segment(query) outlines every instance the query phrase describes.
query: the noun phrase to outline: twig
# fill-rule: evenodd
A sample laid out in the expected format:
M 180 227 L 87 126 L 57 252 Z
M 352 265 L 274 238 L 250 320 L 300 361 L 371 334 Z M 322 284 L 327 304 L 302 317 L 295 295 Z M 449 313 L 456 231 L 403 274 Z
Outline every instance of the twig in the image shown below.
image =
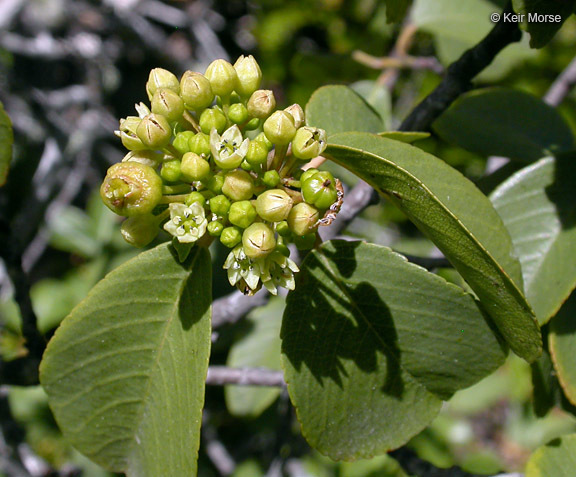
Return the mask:
M 558 106 L 564 99 L 576 84 L 576 56 L 571 62 L 556 79 L 545 95 L 543 99 L 546 103 L 552 106 Z
M 226 448 L 219 439 L 217 432 L 214 426 L 210 425 L 209 412 L 205 409 L 203 414 L 202 433 L 202 437 L 206 454 L 222 476 L 227 476 L 233 473 L 236 467 L 236 463 Z
M 358 62 L 374 69 L 384 69 L 388 68 L 403 69 L 430 70 L 441 75 L 444 71 L 444 68 L 437 58 L 431 56 L 429 57 L 418 57 L 409 55 L 395 56 L 376 57 L 359 50 L 357 50 L 352 53 L 352 58 Z
M 269 299 L 269 295 L 266 291 L 262 290 L 254 296 L 247 296 L 238 291 L 235 291 L 224 297 L 219 298 L 213 302 L 212 327 L 216 328 L 226 324 L 233 324 L 239 320 L 254 308 L 264 305 Z
M 470 88 L 472 79 L 490 64 L 498 53 L 508 45 L 521 40 L 521 33 L 516 22 L 506 22 L 502 20 L 497 23 L 483 40 L 472 48 L 468 50 L 455 62 L 450 65 L 446 76 L 434 91 L 423 100 L 402 123 L 399 129 L 401 131 L 427 131 L 435 119 L 450 106 L 453 101 Z M 504 12 L 512 11 L 509 3 Z
M 282 372 L 265 368 L 232 368 L 224 366 L 210 366 L 207 375 L 206 384 L 213 385 L 230 385 L 253 386 L 282 387 L 286 386 Z

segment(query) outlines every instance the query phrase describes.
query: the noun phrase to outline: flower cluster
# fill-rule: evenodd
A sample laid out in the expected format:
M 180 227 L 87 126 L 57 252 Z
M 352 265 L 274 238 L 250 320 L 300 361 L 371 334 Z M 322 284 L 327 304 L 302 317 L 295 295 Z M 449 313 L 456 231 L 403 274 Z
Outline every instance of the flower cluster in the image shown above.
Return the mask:
M 204 74 L 188 71 L 179 79 L 169 71 L 160 68 L 152 69 L 146 86 L 150 107 L 143 103 L 136 105 L 137 115 L 122 119 L 117 134 L 128 151 L 122 162 L 111 166 L 101 187 L 102 199 L 111 210 L 127 218 L 122 225 L 122 234 L 128 242 L 138 247 L 149 244 L 162 228 L 171 235 L 175 243 L 208 245 L 216 237 L 231 251 L 224 265 L 230 284 L 251 295 L 262 287 L 276 295 L 278 287 L 294 289 L 294 274 L 299 269 L 289 257 L 288 244 L 293 243 L 300 249 L 311 249 L 317 241 L 317 228 L 330 222 L 338 210 L 342 196 L 341 184 L 328 172 L 301 168 L 306 162 L 322 154 L 326 146 L 325 130 L 305 125 L 304 110 L 297 103 L 283 110 L 277 108 L 273 91 L 259 89 L 262 77 L 260 68 L 252 56 L 241 56 L 234 65 L 219 59 L 209 65 Z

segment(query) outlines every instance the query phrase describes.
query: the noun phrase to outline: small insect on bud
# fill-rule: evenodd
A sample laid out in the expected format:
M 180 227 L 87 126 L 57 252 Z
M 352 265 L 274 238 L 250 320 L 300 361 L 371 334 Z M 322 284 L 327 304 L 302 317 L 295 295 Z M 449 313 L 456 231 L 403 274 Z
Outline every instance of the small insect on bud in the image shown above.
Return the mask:
M 251 96 L 247 104 L 248 113 L 255 118 L 266 119 L 276 109 L 276 101 L 273 92 L 270 90 L 256 90 Z
M 162 115 L 152 113 L 144 118 L 138 126 L 136 132 L 143 144 L 150 148 L 159 149 L 164 147 L 169 144 L 172 135 L 172 131 L 168 120 Z
M 170 89 L 164 88 L 160 88 L 155 92 L 151 102 L 151 110 L 153 113 L 162 115 L 172 122 L 176 121 L 181 118 L 184 111 L 184 103 L 180 96 L 177 93 Z
M 304 126 L 298 129 L 292 142 L 292 152 L 298 159 L 309 160 L 322 154 L 327 146 L 326 134 L 325 130 L 317 128 Z
M 242 54 L 238 59 L 234 65 L 238 79 L 238 83 L 235 90 L 243 97 L 248 97 L 259 88 L 262 78 L 262 73 L 258 64 L 252 55 L 245 57 Z
M 162 68 L 155 68 L 150 71 L 148 82 L 146 84 L 146 90 L 149 98 L 151 101 L 156 91 L 161 88 L 165 88 L 170 89 L 179 94 L 180 88 L 179 81 L 175 75 L 169 71 Z
M 186 71 L 183 75 L 180 81 L 180 95 L 186 106 L 191 109 L 199 111 L 210 106 L 214 99 L 214 93 L 212 89 L 210 81 L 205 76 L 200 73 L 190 71 Z
M 247 200 L 251 199 L 254 193 L 254 186 L 252 177 L 248 172 L 241 170 L 234 170 L 226 174 L 223 186 L 222 187 L 222 192 L 228 197 L 234 201 Z
M 297 129 L 305 125 L 305 114 L 303 108 L 299 104 L 295 103 L 288 107 L 283 110 L 291 114 L 294 119 L 295 126 Z
M 205 75 L 210 82 L 211 87 L 214 94 L 223 97 L 229 96 L 237 87 L 238 77 L 235 69 L 230 63 L 222 59 L 218 59 L 211 63 L 206 70 Z
M 276 245 L 276 241 L 273 230 L 264 223 L 259 222 L 251 225 L 245 230 L 242 236 L 242 244 L 246 255 L 252 259 L 256 259 L 267 256 L 269 254 L 273 251 Z
M 159 202 L 162 196 L 162 180 L 153 168 L 137 162 L 121 162 L 110 167 L 100 189 L 100 193 L 103 201 L 113 212 L 123 216 L 136 216 L 150 213 Z
M 333 175 L 327 171 L 320 171 L 306 178 L 302 183 L 302 187 L 301 188 L 303 197 L 306 202 L 313 205 L 319 209 L 324 210 L 329 208 L 337 199 L 337 192 Z
M 273 189 L 262 192 L 257 198 L 256 203 L 256 210 L 259 216 L 266 221 L 273 222 L 279 222 L 285 220 L 288 216 L 293 204 L 293 200 L 284 190 L 278 189 Z
M 287 221 L 290 228 L 294 233 L 296 235 L 303 236 L 315 231 L 317 228 L 317 223 L 320 216 L 318 209 L 311 205 L 304 202 L 302 202 L 295 205 L 291 210 L 288 216 Z
M 292 115 L 284 111 L 276 111 L 264 122 L 263 129 L 266 136 L 273 144 L 280 145 L 288 145 L 296 133 L 296 129 Z
M 232 204 L 229 210 L 228 219 L 232 224 L 244 229 L 251 225 L 253 223 L 257 216 L 256 210 L 250 201 L 245 200 L 232 203 Z
M 227 227 L 223 229 L 220 235 L 220 240 L 223 245 L 229 248 L 232 248 L 239 244 L 242 239 L 242 231 L 237 227 L 233 226 L 231 227 Z
M 146 215 L 127 218 L 121 225 L 121 234 L 126 241 L 133 246 L 140 248 L 144 247 L 154 240 L 160 230 L 157 217 L 151 215 Z
M 147 149 L 147 146 L 141 141 L 136 132 L 141 121 L 140 117 L 130 116 L 120 121 L 119 131 L 115 132 L 120 138 L 124 147 L 132 151 Z
M 187 183 L 188 182 L 199 181 L 207 177 L 210 173 L 210 166 L 209 162 L 193 152 L 189 152 L 183 155 L 181 163 L 181 171 Z
M 227 124 L 227 120 L 225 114 L 217 107 L 204 110 L 200 116 L 199 120 L 199 124 L 201 129 L 203 133 L 209 135 L 214 128 L 220 135 L 225 129 Z

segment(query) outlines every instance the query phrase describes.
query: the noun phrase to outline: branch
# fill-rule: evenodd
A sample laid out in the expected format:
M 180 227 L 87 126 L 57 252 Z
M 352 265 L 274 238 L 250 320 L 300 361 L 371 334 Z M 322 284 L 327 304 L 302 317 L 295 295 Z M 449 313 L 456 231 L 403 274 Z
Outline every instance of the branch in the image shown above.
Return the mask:
M 546 103 L 552 106 L 558 106 L 564 99 L 576 84 L 576 56 L 566 68 L 558 77 L 551 86 L 543 98 Z
M 286 387 L 282 371 L 275 370 L 264 368 L 232 368 L 224 366 L 210 366 L 207 373 L 206 384 L 211 385 L 226 385 L 255 386 L 278 387 Z
M 268 293 L 263 290 L 253 296 L 247 296 L 238 291 L 234 291 L 226 296 L 219 298 L 213 302 L 212 323 L 213 330 L 225 324 L 233 324 L 239 320 L 253 309 L 266 304 L 270 297 Z
M 399 129 L 401 131 L 427 131 L 435 119 L 444 111 L 463 93 L 471 88 L 471 80 L 491 63 L 497 54 L 510 44 L 519 41 L 521 37 L 521 33 L 516 22 L 506 22 L 502 20 L 497 23 L 483 40 L 472 48 L 466 51 L 457 61 L 450 65 L 446 76 L 434 91 L 423 100 L 402 123 Z M 510 2 L 505 9 L 504 13 L 512 11 Z

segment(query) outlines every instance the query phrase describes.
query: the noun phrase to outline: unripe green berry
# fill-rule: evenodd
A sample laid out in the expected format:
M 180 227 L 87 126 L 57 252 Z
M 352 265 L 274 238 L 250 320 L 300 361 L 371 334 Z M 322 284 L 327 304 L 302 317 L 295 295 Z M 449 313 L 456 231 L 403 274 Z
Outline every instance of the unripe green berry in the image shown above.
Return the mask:
M 303 197 L 306 202 L 313 205 L 319 209 L 324 210 L 329 208 L 337 199 L 337 192 L 335 186 L 335 181 L 333 175 L 327 171 L 322 171 L 316 173 L 302 181 L 302 186 L 301 188 Z
M 159 233 L 158 219 L 152 214 L 127 218 L 121 225 L 121 234 L 126 241 L 133 246 L 140 248 L 144 247 L 154 240 L 154 239 Z
M 188 108 L 199 111 L 210 106 L 214 99 L 214 93 L 212 89 L 210 81 L 203 75 L 200 73 L 190 71 L 186 71 L 183 75 L 180 81 L 180 96 Z
M 280 145 L 288 145 L 296 133 L 296 129 L 293 117 L 288 113 L 284 111 L 276 111 L 264 122 L 263 129 L 266 136 L 273 144 Z
M 207 226 L 208 233 L 212 236 L 219 236 L 221 235 L 224 228 L 223 224 L 221 222 L 217 221 L 211 221 Z
M 323 129 L 305 126 L 298 129 L 292 141 L 292 152 L 298 159 L 309 160 L 323 153 L 327 146 L 326 133 Z
M 159 149 L 164 147 L 169 144 L 172 135 L 172 131 L 168 120 L 162 115 L 152 113 L 148 115 L 141 121 L 136 130 L 136 132 L 143 144 L 150 148 Z
M 263 176 L 262 181 L 267 187 L 272 188 L 276 187 L 280 182 L 280 177 L 278 171 L 274 170 L 270 170 L 265 172 Z
M 222 188 L 222 192 L 228 197 L 234 201 L 247 200 L 253 196 L 254 192 L 254 186 L 252 177 L 246 171 L 240 170 L 234 170 L 226 174 Z
M 266 163 L 268 156 L 268 151 L 264 145 L 259 142 L 255 141 L 251 141 L 248 148 L 245 159 L 249 164 L 253 165 L 257 165 Z
M 224 184 L 225 179 L 223 174 L 215 174 L 214 176 L 210 177 L 207 181 L 203 182 L 206 188 L 215 194 L 219 194 L 222 192 L 222 188 Z
M 162 180 L 153 168 L 137 162 L 121 162 L 110 167 L 100 189 L 100 193 L 103 201 L 111 210 L 120 215 L 127 216 L 143 215 L 150 213 L 159 202 L 162 197 Z
M 226 117 L 222 111 L 216 107 L 208 109 L 204 110 L 200 116 L 199 123 L 201 129 L 204 134 L 210 134 L 212 129 L 216 129 L 220 135 L 225 129 L 227 125 L 227 121 Z
M 266 221 L 273 222 L 279 222 L 286 219 L 293 205 L 293 200 L 284 190 L 278 189 L 273 189 L 262 192 L 256 199 L 256 210 L 259 216 Z
M 184 131 L 178 133 L 175 137 L 173 141 L 173 146 L 180 154 L 184 154 L 191 151 L 189 145 L 190 140 L 194 138 L 196 134 L 192 131 Z
M 177 159 L 166 161 L 162 164 L 160 172 L 161 177 L 168 182 L 176 182 L 180 180 L 181 176 L 181 161 Z
M 159 165 L 162 160 L 162 155 L 150 150 L 140 150 L 138 151 L 131 151 L 127 154 L 126 154 L 122 160 L 122 162 L 138 162 L 151 167 L 155 168 Z
M 187 181 L 199 181 L 207 177 L 210 173 L 210 166 L 209 162 L 193 152 L 188 152 L 182 157 L 181 166 L 181 171 Z
M 209 200 L 209 206 L 211 211 L 218 216 L 222 217 L 226 217 L 228 213 L 231 206 L 231 203 L 227 197 L 221 194 L 213 197 Z
M 197 191 L 194 191 L 190 193 L 186 199 L 185 203 L 188 207 L 189 206 L 196 202 L 200 204 L 203 208 L 204 207 L 206 200 L 206 199 L 203 194 Z
M 207 157 L 210 153 L 210 140 L 208 135 L 201 132 L 189 139 L 188 145 L 189 151 Z
M 120 124 L 118 134 L 122 142 L 123 146 L 132 151 L 147 149 L 147 146 L 141 141 L 136 132 L 142 120 L 138 117 L 131 116 L 120 120 Z
M 258 64 L 251 54 L 246 58 L 242 55 L 238 59 L 234 65 L 237 74 L 238 82 L 235 90 L 242 96 L 249 97 L 253 92 L 257 90 L 260 85 L 262 78 L 262 73 Z
M 155 92 L 151 102 L 151 109 L 152 113 L 158 114 L 162 115 L 172 122 L 176 121 L 181 118 L 184 111 L 184 103 L 179 95 L 179 94 L 168 88 L 160 88 Z
M 251 120 L 247 122 L 244 126 L 244 129 L 247 131 L 251 131 L 257 129 L 260 125 L 261 120 L 257 118 L 252 118 Z
M 300 178 L 300 182 L 303 183 L 309 178 L 313 176 L 315 174 L 319 172 L 319 170 L 315 168 L 309 168 L 301 174 Z
M 316 233 L 311 233 L 301 236 L 295 235 L 293 239 L 294 243 L 299 250 L 309 250 L 313 248 L 316 242 L 316 237 L 317 239 Z
M 276 224 L 276 232 L 281 236 L 286 238 L 292 236 L 292 232 L 288 225 L 287 221 L 283 221 Z
M 303 108 L 299 104 L 295 103 L 288 107 L 283 110 L 291 114 L 294 120 L 295 126 L 297 129 L 305 125 L 305 114 Z
M 245 200 L 232 203 L 229 210 L 228 217 L 229 221 L 233 224 L 241 228 L 246 228 L 253 223 L 257 216 L 256 210 L 250 201 Z
M 232 248 L 239 244 L 242 239 L 242 231 L 238 227 L 233 226 L 227 227 L 223 229 L 220 235 L 220 240 L 222 244 L 229 248 Z
M 236 71 L 230 63 L 222 59 L 218 59 L 211 63 L 206 70 L 205 75 L 210 82 L 214 94 L 225 97 L 230 95 L 237 88 L 238 79 Z
M 245 230 L 242 236 L 242 243 L 244 251 L 249 258 L 254 259 L 265 257 L 273 251 L 276 245 L 276 241 L 273 230 L 264 223 L 259 222 L 251 225 Z
M 247 110 L 245 106 L 241 103 L 230 104 L 228 111 L 228 117 L 231 122 L 235 124 L 241 124 L 248 120 L 249 115 Z
M 250 115 L 254 117 L 254 118 L 265 119 L 272 114 L 276 107 L 276 101 L 273 92 L 270 90 L 256 90 L 251 96 L 247 104 L 247 109 Z
M 162 68 L 155 68 L 150 71 L 148 82 L 146 84 L 146 88 L 149 100 L 150 99 L 151 101 L 156 91 L 161 88 L 165 88 L 170 89 L 179 94 L 180 86 L 177 77 L 169 71 Z
M 288 216 L 287 221 L 290 228 L 294 233 L 295 235 L 300 236 L 306 235 L 313 232 L 317 229 L 317 223 L 320 217 L 320 214 L 317 208 L 305 202 L 302 202 L 295 205 L 291 210 Z

